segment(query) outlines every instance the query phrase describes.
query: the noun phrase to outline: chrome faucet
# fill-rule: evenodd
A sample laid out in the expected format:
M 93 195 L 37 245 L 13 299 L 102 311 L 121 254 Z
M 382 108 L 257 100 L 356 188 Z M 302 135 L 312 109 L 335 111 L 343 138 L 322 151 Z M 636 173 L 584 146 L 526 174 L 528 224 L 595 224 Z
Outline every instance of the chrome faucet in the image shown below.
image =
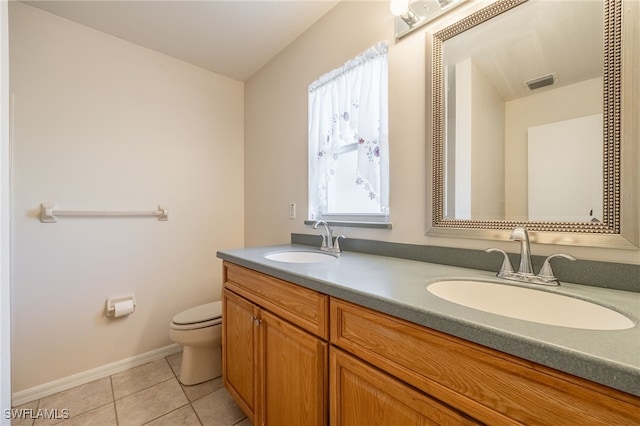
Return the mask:
M 521 245 L 521 251 L 520 264 L 518 272 L 522 274 L 528 274 L 533 275 L 533 269 L 531 259 L 530 244 L 527 230 L 523 227 L 517 227 L 511 232 L 510 240 L 515 241 L 520 241 Z
M 321 250 L 330 252 L 335 253 L 340 253 L 341 249 L 339 243 L 339 238 L 345 238 L 345 235 L 340 235 L 333 240 L 333 229 L 329 227 L 328 223 L 322 220 L 314 223 L 313 229 L 317 229 L 319 225 L 323 225 L 325 230 L 326 234 L 317 234 L 323 237 L 322 238 Z
M 531 259 L 531 255 L 529 237 L 526 228 L 522 227 L 516 227 L 512 232 L 509 240 L 521 242 L 521 252 L 519 270 L 515 272 L 508 257 L 507 253 L 502 250 L 495 248 L 490 248 L 485 250 L 486 253 L 497 252 L 503 253 L 504 258 L 503 263 L 497 275 L 500 278 L 529 283 L 548 285 L 560 285 L 560 283 L 554 275 L 550 264 L 550 260 L 555 257 L 561 257 L 573 261 L 577 259 L 573 256 L 565 254 L 555 254 L 547 257 L 538 275 L 534 275 Z

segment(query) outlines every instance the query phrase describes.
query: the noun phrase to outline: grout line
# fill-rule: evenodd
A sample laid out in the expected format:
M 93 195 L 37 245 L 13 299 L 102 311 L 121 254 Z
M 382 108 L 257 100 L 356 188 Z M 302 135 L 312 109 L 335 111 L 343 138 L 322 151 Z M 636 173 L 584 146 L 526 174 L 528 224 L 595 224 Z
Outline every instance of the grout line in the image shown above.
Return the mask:
M 191 409 L 192 410 L 201 426 L 205 425 L 204 424 L 198 413 L 194 407 L 193 406 L 191 401 L 187 398 L 187 399 L 189 402 L 188 404 Z M 184 390 L 183 391 L 184 393 Z
M 168 359 L 170 356 L 174 356 L 175 354 L 170 354 L 172 355 L 169 355 L 164 358 L 169 365 L 170 370 L 171 368 L 172 373 L 177 380 L 178 378 L 178 376 L 172 366 Z M 176 352 L 176 354 L 179 353 L 180 352 Z
M 135 391 L 135 392 L 132 393 L 124 396 L 118 399 L 118 400 L 122 400 L 126 398 L 130 397 L 144 391 L 146 391 L 154 387 L 165 383 L 175 379 L 175 377 L 171 377 L 171 378 L 166 379 L 153 384 Z
M 38 399 L 37 401 L 36 408 L 36 413 L 40 406 L 42 399 Z M 31 426 L 34 426 L 35 424 L 35 418 L 31 419 Z
M 189 399 L 189 405 L 192 410 L 194 413 L 201 426 L 205 425 L 204 424 L 198 413 L 194 407 L 193 406 L 192 402 Z
M 119 425 L 118 411 L 116 405 L 115 394 L 113 384 L 113 375 L 109 376 L 109 377 L 111 388 L 112 402 L 115 415 L 116 425 L 116 426 L 120 426 Z
M 170 368 L 173 373 L 175 378 L 178 382 L 183 393 L 188 402 L 188 405 L 196 417 L 201 426 L 204 425 L 204 424 L 194 407 L 193 408 L 192 402 L 189 397 L 185 391 L 184 387 L 180 381 L 178 376 L 171 366 L 171 365 L 168 360 L 168 355 L 165 359 L 169 365 Z

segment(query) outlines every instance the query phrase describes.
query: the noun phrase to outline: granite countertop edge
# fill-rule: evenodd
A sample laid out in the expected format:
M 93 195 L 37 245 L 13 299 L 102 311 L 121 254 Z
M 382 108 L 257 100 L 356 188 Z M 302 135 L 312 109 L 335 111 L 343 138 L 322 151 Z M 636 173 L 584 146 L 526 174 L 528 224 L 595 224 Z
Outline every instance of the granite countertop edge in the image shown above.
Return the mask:
M 430 281 L 447 278 L 487 279 L 493 276 L 485 271 L 359 253 L 343 252 L 337 262 L 310 264 L 295 264 L 265 259 L 266 254 L 281 251 L 317 251 L 313 247 L 289 244 L 218 251 L 217 258 L 297 284 L 307 288 L 363 306 L 497 350 L 635 395 L 640 397 L 640 327 L 633 308 L 637 302 L 640 307 L 640 293 L 622 292 L 633 300 L 625 305 L 609 301 L 602 303 L 626 314 L 636 323 L 632 329 L 617 331 L 579 331 L 569 328 L 541 325 L 485 313 L 461 306 L 444 305 L 449 309 L 431 307 L 429 303 L 442 304 L 440 299 L 426 291 L 426 286 Z M 563 283 L 562 290 L 566 295 L 582 297 L 591 287 Z M 565 337 L 582 333 L 585 341 L 595 336 L 603 341 L 565 343 Z M 353 276 L 362 276 L 372 290 L 355 285 Z M 598 289 L 599 295 L 620 293 L 620 290 Z M 425 299 L 404 297 L 404 288 L 411 297 L 410 291 Z M 369 267 L 374 272 L 366 274 Z M 396 288 L 400 297 L 396 298 Z

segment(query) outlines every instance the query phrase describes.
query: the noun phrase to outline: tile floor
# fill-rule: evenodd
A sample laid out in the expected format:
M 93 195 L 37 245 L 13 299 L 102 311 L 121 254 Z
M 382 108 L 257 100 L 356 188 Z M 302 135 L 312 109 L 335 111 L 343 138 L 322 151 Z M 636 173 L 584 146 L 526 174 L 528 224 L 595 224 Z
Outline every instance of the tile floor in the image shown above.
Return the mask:
M 40 426 L 57 424 L 63 426 L 135 426 L 139 425 L 162 426 L 252 426 L 250 421 L 239 408 L 224 387 L 221 377 L 195 386 L 182 386 L 178 380 L 182 356 L 181 352 L 96 381 L 31 402 L 15 408 L 25 410 L 29 418 L 13 419 L 12 426 Z M 53 412 L 57 409 L 58 417 L 64 417 L 64 410 L 68 410 L 68 418 L 55 420 L 38 418 L 37 412 Z

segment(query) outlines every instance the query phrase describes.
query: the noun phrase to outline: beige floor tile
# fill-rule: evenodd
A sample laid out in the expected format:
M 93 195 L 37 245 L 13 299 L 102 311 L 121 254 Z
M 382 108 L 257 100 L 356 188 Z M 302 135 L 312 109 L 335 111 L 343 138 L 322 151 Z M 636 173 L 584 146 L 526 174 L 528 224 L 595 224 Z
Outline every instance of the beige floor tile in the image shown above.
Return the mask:
M 89 425 L 104 426 L 117 426 L 117 421 L 114 403 L 112 401 L 111 403 L 87 412 L 78 416 L 65 420 L 58 424 L 60 426 L 85 426 Z
M 144 389 L 150 387 L 174 377 L 173 373 L 165 358 L 150 362 L 114 375 L 112 376 L 113 394 L 116 400 Z
M 49 410 L 58 410 L 61 415 L 63 410 L 68 410 L 69 417 L 74 417 L 113 401 L 113 397 L 110 378 L 106 377 L 69 390 L 58 393 L 40 400 L 38 409 Z M 55 424 L 61 421 L 60 419 L 55 420 L 51 419 L 38 418 L 33 424 L 38 426 Z
M 222 377 L 217 378 L 198 385 L 188 386 L 181 385 L 177 379 L 181 371 L 182 351 L 162 359 L 148 363 L 114 375 L 14 408 L 17 413 L 22 413 L 22 418 L 16 418 L 11 421 L 13 426 L 46 426 L 55 424 L 59 426 L 82 426 L 86 425 L 105 426 L 126 426 L 147 424 L 153 426 L 173 425 L 188 426 L 197 426 L 201 424 L 215 426 L 253 426 L 235 403 L 224 387 Z M 57 410 L 57 414 L 63 415 L 67 409 L 70 419 L 48 419 L 38 418 L 34 420 L 39 410 Z
M 200 426 L 201 424 L 193 409 L 190 405 L 187 405 L 146 424 L 146 426 Z
M 221 389 L 193 402 L 192 405 L 201 421 L 204 426 L 233 426 L 247 416 L 242 412 L 226 389 Z
M 253 426 L 253 424 L 250 420 L 249 418 L 245 418 L 244 420 L 240 421 L 240 422 L 235 424 L 234 426 Z
M 177 352 L 179 353 L 176 353 L 166 357 L 166 359 L 170 366 L 176 377 L 180 377 L 181 368 L 182 356 L 182 352 Z
M 123 398 L 115 401 L 118 424 L 121 426 L 129 426 L 140 425 L 160 417 L 189 403 L 176 378 L 172 377 L 171 379 Z
M 220 389 L 224 387 L 222 377 L 217 378 L 200 384 L 188 386 L 182 385 L 183 390 L 185 393 L 188 399 L 192 402 Z
M 29 426 L 33 425 L 34 421 L 34 416 L 36 412 L 38 405 L 39 401 L 37 400 L 13 408 L 12 414 L 10 415 L 11 419 L 11 426 Z

